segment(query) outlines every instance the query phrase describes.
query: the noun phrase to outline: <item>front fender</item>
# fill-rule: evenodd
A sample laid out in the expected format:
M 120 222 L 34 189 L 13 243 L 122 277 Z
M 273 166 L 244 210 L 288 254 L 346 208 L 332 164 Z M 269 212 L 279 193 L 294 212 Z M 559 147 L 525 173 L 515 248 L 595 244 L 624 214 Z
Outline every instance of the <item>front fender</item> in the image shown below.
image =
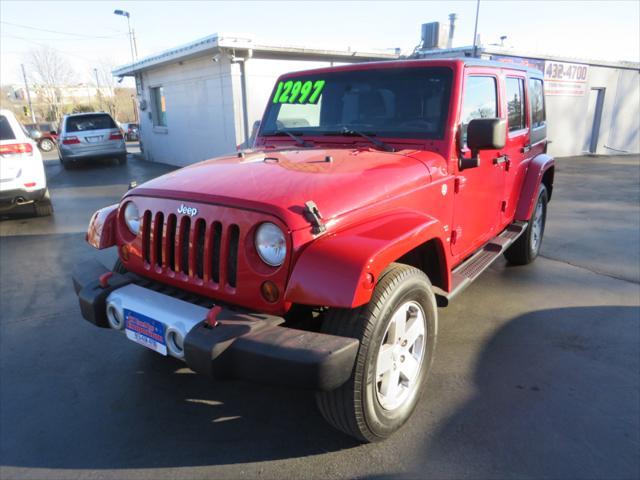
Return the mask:
M 86 241 L 96 249 L 104 249 L 116 245 L 116 220 L 118 208 L 118 204 L 113 204 L 96 211 L 91 218 L 86 236 Z
M 550 168 L 554 167 L 554 159 L 548 155 L 544 154 L 540 154 L 532 159 L 528 167 L 526 176 L 521 190 L 519 199 L 515 214 L 515 220 L 524 221 L 528 221 L 531 217 L 537 197 L 540 184 L 545 173 Z
M 352 308 L 365 304 L 370 300 L 374 286 L 383 270 L 391 263 L 416 247 L 434 238 L 442 239 L 446 236 L 441 223 L 432 217 L 413 211 L 391 212 L 376 219 L 318 239 L 312 243 L 304 250 L 294 266 L 285 295 L 285 300 L 292 303 L 347 308 Z

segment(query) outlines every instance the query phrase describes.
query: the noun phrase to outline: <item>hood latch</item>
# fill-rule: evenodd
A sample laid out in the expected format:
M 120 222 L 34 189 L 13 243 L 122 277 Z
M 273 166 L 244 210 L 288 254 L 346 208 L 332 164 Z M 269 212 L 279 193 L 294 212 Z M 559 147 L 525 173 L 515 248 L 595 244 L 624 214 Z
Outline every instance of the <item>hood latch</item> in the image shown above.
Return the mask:
M 305 206 L 304 215 L 311 224 L 313 234 L 317 235 L 322 233 L 326 231 L 326 227 L 322 220 L 322 216 L 315 202 L 311 201 L 306 201 Z

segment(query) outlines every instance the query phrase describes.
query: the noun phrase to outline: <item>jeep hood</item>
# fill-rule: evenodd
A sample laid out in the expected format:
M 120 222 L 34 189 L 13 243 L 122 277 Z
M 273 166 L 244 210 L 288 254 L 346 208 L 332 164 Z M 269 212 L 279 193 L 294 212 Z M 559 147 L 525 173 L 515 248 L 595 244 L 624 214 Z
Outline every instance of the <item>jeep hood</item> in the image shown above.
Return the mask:
M 172 198 L 188 202 L 216 203 L 257 210 L 273 214 L 282 220 L 293 230 L 309 227 L 309 223 L 303 214 L 305 203 L 311 200 L 315 202 L 323 217 L 323 221 L 328 221 L 346 213 L 406 192 L 430 181 L 429 171 L 424 162 L 398 152 L 392 153 L 369 149 L 302 149 L 252 152 L 240 158 L 236 155 L 204 161 L 169 173 L 145 183 L 126 194 Z

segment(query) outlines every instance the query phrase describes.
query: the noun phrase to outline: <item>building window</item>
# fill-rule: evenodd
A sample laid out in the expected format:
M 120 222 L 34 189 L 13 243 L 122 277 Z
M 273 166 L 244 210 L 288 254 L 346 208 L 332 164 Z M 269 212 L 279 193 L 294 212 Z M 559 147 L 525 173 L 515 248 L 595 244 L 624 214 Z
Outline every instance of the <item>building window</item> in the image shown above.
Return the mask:
M 167 127 L 166 108 L 166 101 L 163 87 L 154 87 L 150 88 L 151 94 L 153 118 L 153 122 L 154 126 Z
M 494 77 L 479 76 L 471 76 L 466 79 L 461 117 L 461 129 L 463 144 L 466 145 L 466 138 L 467 126 L 471 120 L 481 118 L 498 118 L 496 80 Z
M 508 128 L 509 132 L 514 131 L 521 130 L 526 128 L 525 119 L 524 96 L 524 80 L 520 78 L 514 78 L 508 77 L 506 80 L 506 89 L 508 118 Z
M 544 104 L 543 83 L 541 79 L 529 79 L 529 94 L 531 106 L 532 118 L 532 128 L 536 128 L 544 125 L 546 121 Z

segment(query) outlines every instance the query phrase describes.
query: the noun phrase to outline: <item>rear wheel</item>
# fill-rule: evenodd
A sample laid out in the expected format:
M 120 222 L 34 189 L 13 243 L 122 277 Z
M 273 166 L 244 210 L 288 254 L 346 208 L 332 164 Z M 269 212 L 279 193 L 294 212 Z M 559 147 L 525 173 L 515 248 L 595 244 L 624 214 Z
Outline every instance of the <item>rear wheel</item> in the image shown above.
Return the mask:
M 52 215 L 53 211 L 53 205 L 52 205 L 48 189 L 46 189 L 43 198 L 34 204 L 35 214 L 39 217 L 48 216 Z
M 55 148 L 55 144 L 51 139 L 47 138 L 42 138 L 44 139 L 41 139 L 38 145 L 41 150 L 45 152 L 49 152 L 53 150 Z
M 534 261 L 538 256 L 543 238 L 546 220 L 548 197 L 546 186 L 541 183 L 538 195 L 537 201 L 526 231 L 505 251 L 504 255 L 511 264 L 518 265 L 525 265 Z
M 392 264 L 381 278 L 369 303 L 357 309 L 339 309 L 329 310 L 323 322 L 322 332 L 356 338 L 360 344 L 353 372 L 349 380 L 339 388 L 326 392 L 318 392 L 316 397 L 318 406 L 325 419 L 336 428 L 364 442 L 371 442 L 384 439 L 400 428 L 410 417 L 420 397 L 432 362 L 436 344 L 437 328 L 437 314 L 435 298 L 428 278 L 421 271 L 406 265 Z
M 118 161 L 119 165 L 125 165 L 127 162 L 127 155 L 125 154 L 118 157 Z

